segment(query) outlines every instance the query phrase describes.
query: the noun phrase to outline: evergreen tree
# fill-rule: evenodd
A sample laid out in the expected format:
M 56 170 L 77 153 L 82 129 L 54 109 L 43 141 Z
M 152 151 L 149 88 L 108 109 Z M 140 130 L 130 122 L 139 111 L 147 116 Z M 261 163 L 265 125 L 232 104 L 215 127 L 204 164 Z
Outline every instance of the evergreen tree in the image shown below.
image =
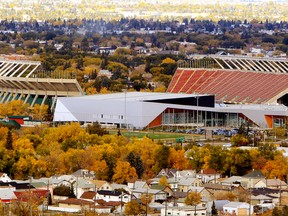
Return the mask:
M 158 159 L 155 165 L 155 169 L 157 170 L 158 173 L 161 169 L 165 168 L 169 168 L 169 164 L 168 159 L 170 155 L 170 151 L 168 146 L 166 146 L 162 145 L 156 152 L 156 158 Z
M 13 149 L 13 145 L 11 144 L 13 144 L 12 135 L 11 129 L 9 129 L 7 134 L 6 141 L 6 146 L 5 144 L 6 149 L 11 150 Z
M 72 183 L 71 185 L 69 194 L 69 198 L 76 198 L 74 191 L 74 188 Z
M 107 179 L 105 179 L 109 182 L 111 181 L 114 174 L 114 169 L 116 164 L 116 160 L 114 156 L 110 154 L 107 154 L 106 151 L 103 155 L 102 159 L 105 160 L 106 163 L 108 168 L 107 175 Z
M 110 134 L 109 133 L 106 129 L 101 127 L 101 126 L 98 122 L 94 122 L 92 125 L 88 125 L 86 129 L 86 131 L 90 134 L 96 134 L 100 136 L 102 136 L 106 134 Z
M 214 200 L 211 208 L 211 212 L 212 216 L 214 216 L 218 215 L 217 209 L 216 208 Z
M 84 62 L 82 56 L 81 58 L 77 60 L 76 70 L 77 69 L 78 69 L 82 70 L 84 66 Z
M 127 161 L 131 164 L 130 165 L 136 169 L 136 172 L 138 176 L 138 178 L 141 178 L 145 170 L 144 169 L 144 164 L 139 154 L 136 155 L 134 152 L 130 152 L 127 157 Z

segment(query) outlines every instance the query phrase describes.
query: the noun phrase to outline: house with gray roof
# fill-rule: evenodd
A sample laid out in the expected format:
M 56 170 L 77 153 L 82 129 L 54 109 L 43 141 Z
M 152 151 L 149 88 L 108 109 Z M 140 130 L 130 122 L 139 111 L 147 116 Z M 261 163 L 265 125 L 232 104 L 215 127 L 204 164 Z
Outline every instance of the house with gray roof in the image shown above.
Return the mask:
M 180 178 L 178 184 L 178 190 L 182 192 L 187 192 L 189 190 L 193 190 L 194 188 L 201 187 L 203 185 L 202 181 L 198 178 Z
M 5 173 L 0 172 L 0 181 L 4 182 L 8 182 L 12 181 L 10 177 Z
M 144 188 L 145 189 L 149 188 L 149 187 L 146 181 L 138 180 L 132 182 L 128 182 L 128 187 L 131 189 L 140 189 Z
M 263 174 L 260 170 L 254 170 L 249 173 L 243 176 L 241 181 L 241 185 L 245 188 L 255 188 L 255 185 L 261 180 L 265 180 L 265 176 Z
M 263 179 L 259 180 L 255 185 L 255 188 L 264 187 L 266 187 L 272 189 L 287 189 L 287 184 L 283 181 L 279 179 Z M 263 186 L 261 185 L 265 185 Z
M 76 198 L 80 198 L 80 197 L 84 192 L 89 191 L 95 191 L 96 189 L 96 185 L 91 182 L 91 181 L 84 179 L 78 179 L 78 177 L 74 183 L 73 181 L 74 192 L 76 196 Z
M 152 197 L 152 202 L 164 202 L 162 201 L 167 200 L 168 195 L 165 191 L 153 189 L 139 188 L 132 190 L 132 193 L 135 197 L 137 199 L 141 199 L 142 195 L 148 195 Z
M 129 194 L 131 194 L 131 189 L 127 186 L 129 185 L 123 184 L 112 183 L 110 184 L 113 190 L 123 190 L 127 192 Z
M 130 194 L 127 194 L 116 190 L 112 191 L 106 190 L 98 190 L 96 194 L 96 200 L 104 200 L 106 202 L 122 202 L 126 203 L 130 201 L 131 199 L 131 198 Z
M 243 202 L 229 202 L 223 206 L 223 212 L 226 213 L 234 214 L 239 215 L 252 215 L 254 211 L 253 210 L 253 206 L 247 203 Z M 250 210 L 250 214 L 249 212 Z
M 86 169 L 80 169 L 75 172 L 71 174 L 73 176 L 77 178 L 91 179 L 95 179 L 95 173 L 94 171 L 90 171 Z
M 12 190 L 9 188 L 0 188 L 0 202 L 5 203 L 10 203 L 12 201 L 17 199 L 16 195 L 14 194 L 13 190 Z

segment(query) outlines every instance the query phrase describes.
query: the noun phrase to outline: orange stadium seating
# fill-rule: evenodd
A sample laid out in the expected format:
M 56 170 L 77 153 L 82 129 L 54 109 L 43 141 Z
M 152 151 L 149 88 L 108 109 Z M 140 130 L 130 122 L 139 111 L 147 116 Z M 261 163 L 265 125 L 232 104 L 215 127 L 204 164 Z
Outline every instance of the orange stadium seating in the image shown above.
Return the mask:
M 167 91 L 173 93 L 187 93 L 210 94 L 214 94 L 217 100 L 230 103 L 268 103 L 269 101 L 288 89 L 288 74 L 279 73 L 251 72 L 236 70 L 206 69 L 188 69 L 179 68 L 176 71 L 169 86 Z

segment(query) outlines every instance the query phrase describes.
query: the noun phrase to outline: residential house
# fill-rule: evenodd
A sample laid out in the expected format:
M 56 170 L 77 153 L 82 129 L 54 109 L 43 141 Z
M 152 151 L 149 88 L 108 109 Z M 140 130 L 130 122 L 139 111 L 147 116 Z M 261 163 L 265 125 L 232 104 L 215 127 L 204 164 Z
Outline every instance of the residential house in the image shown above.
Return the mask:
M 247 203 L 243 202 L 229 202 L 223 206 L 223 211 L 224 213 L 235 214 L 237 216 L 243 216 L 252 215 L 253 213 L 253 206 Z M 250 214 L 249 212 L 250 210 Z
M 70 175 L 59 175 L 61 176 L 55 175 L 50 178 L 50 182 L 53 189 L 54 188 L 58 186 L 63 185 L 70 187 L 71 187 L 71 184 L 76 181 L 76 178 L 74 176 Z
M 177 178 L 174 177 L 172 178 L 167 179 L 167 181 L 173 191 L 179 191 L 179 182 Z M 150 184 L 150 185 L 154 185 L 152 184 L 154 183 Z
M 79 179 L 77 178 L 75 182 L 73 182 L 74 193 L 76 196 L 76 198 L 79 198 L 84 192 L 89 191 L 95 191 L 96 189 L 96 185 L 94 184 L 89 180 L 83 179 Z
M 94 191 L 86 191 L 80 196 L 80 200 L 81 199 L 89 201 L 93 201 L 96 200 L 96 192 Z
M 77 178 L 90 179 L 92 180 L 95 179 L 95 173 L 94 171 L 90 171 L 85 169 L 80 169 L 75 172 L 71 174 L 73 176 Z
M 232 177 L 222 179 L 218 179 L 219 184 L 225 185 L 229 185 L 232 186 L 232 185 L 236 186 L 241 184 L 242 178 L 241 176 L 230 176 Z
M 104 76 L 110 79 L 112 76 L 113 75 L 112 72 L 111 72 L 108 70 L 101 69 L 98 73 L 98 76 Z
M 241 185 L 245 188 L 255 188 L 255 185 L 261 180 L 265 181 L 265 177 L 262 173 L 261 171 L 257 170 L 253 170 L 253 171 L 243 176 L 241 181 Z
M 167 196 L 170 197 L 174 196 L 174 192 L 169 186 L 159 185 L 154 185 L 149 188 L 153 189 L 158 190 L 166 192 Z
M 88 209 L 93 208 L 94 204 L 95 206 L 94 202 L 80 199 L 72 198 L 71 198 L 64 200 L 60 200 L 58 203 L 59 207 L 62 208 L 75 209 L 81 211 L 83 209 Z
M 111 185 L 106 181 L 102 180 L 91 180 L 90 182 L 96 185 L 96 189 L 99 190 L 107 190 L 112 191 L 113 189 Z
M 126 203 L 130 201 L 131 200 L 131 196 L 128 194 L 122 193 L 124 192 L 117 191 L 99 190 L 96 194 L 96 200 L 104 200 L 106 202 L 124 202 Z
M 124 184 L 111 183 L 112 190 L 120 190 L 124 191 L 129 194 L 131 194 L 132 193 L 131 188 L 128 187 L 128 185 Z
M 136 189 L 148 189 L 149 187 L 146 181 L 139 180 L 135 180 L 137 181 L 128 182 L 128 188 L 133 189 L 131 190 Z
M 176 177 L 177 170 L 175 169 L 163 169 L 157 174 L 156 178 L 160 178 L 164 176 L 165 177 L 168 179 L 169 178 Z
M 192 190 L 198 187 L 201 187 L 203 185 L 201 180 L 198 178 L 180 178 L 178 184 L 178 190 L 182 192 L 189 192 L 187 191 Z
M 270 203 L 271 205 L 275 206 L 275 205 L 279 200 L 279 198 L 274 196 L 268 195 L 264 195 L 260 194 L 255 196 L 253 194 L 251 197 L 251 204 L 255 205 L 264 204 Z
M 11 182 L 12 181 L 9 176 L 5 173 L 0 172 L 0 181 L 5 182 Z
M 100 47 L 96 50 L 95 50 L 97 53 L 102 54 L 107 54 L 111 55 L 114 54 L 117 48 L 118 47 Z
M 186 177 L 186 178 L 190 177 L 195 178 L 196 176 L 196 171 L 194 170 L 184 170 L 180 171 L 176 171 L 176 175 L 178 178 L 182 177 Z
M 253 196 L 258 197 L 256 196 L 262 195 L 267 196 L 271 198 L 273 203 L 279 203 L 280 201 L 280 196 L 281 198 L 280 193 L 285 196 L 287 195 L 287 191 L 281 191 L 278 189 L 262 188 L 254 188 L 250 189 L 250 191 L 252 195 Z
M 110 212 L 111 214 L 112 209 L 113 208 L 109 206 L 95 205 L 92 210 L 95 210 L 95 212 L 101 215 L 103 214 L 107 214 L 107 216 Z
M 114 199 L 108 196 L 104 198 L 107 198 L 106 201 L 103 199 L 96 199 L 98 198 L 96 197 L 101 198 L 101 193 L 103 196 L 103 194 L 100 190 L 100 195 L 97 196 L 97 192 L 91 191 L 86 191 L 88 192 L 84 192 L 80 198 L 81 199 L 88 201 L 95 201 L 96 205 L 91 209 L 99 214 L 107 214 L 112 212 L 112 209 L 117 209 L 120 205 L 120 210 L 117 212 L 121 212 L 121 202 L 123 206 L 123 204 L 126 200 L 127 203 L 127 201 L 124 196 L 126 196 L 125 194 L 121 193 L 122 199 L 124 201 L 111 201 Z M 107 193 L 111 194 L 111 190 Z M 116 198 L 118 199 L 120 198 Z M 121 200 L 121 197 L 120 199 Z
M 96 192 L 94 191 L 86 191 L 80 196 L 80 200 L 81 199 L 89 201 L 93 201 L 96 200 Z
M 146 54 L 147 53 L 147 49 L 145 47 L 141 46 L 136 46 L 134 49 L 134 51 L 138 54 Z
M 12 190 L 9 188 L 1 188 L 0 191 L 0 202 L 3 203 L 10 203 L 12 201 L 17 199 L 16 195 L 14 194 L 13 190 Z
M 235 186 L 227 185 L 215 184 L 211 183 L 208 183 L 203 185 L 203 186 L 210 194 L 210 198 L 213 199 L 217 198 L 217 194 L 223 193 L 229 193 L 233 194 L 237 196 L 245 192 L 245 189 L 240 185 Z
M 31 184 L 23 182 L 16 182 L 13 181 L 9 182 L 0 182 L 0 187 L 3 188 L 8 188 L 14 191 L 24 191 L 35 190 L 35 189 Z
M 165 191 L 153 189 L 139 188 L 137 188 L 132 191 L 133 197 L 134 195 L 136 199 L 141 199 L 142 196 L 147 194 L 152 197 L 152 201 L 150 202 L 164 202 L 162 201 L 167 200 L 168 195 Z
M 166 207 L 161 209 L 161 216 L 171 215 L 172 216 L 176 215 L 179 216 L 193 216 L 191 215 L 198 216 L 205 216 L 207 215 L 207 211 L 206 207 L 202 207 L 196 206 L 198 207 L 192 206 L 186 206 L 184 207 Z
M 279 179 L 262 179 L 260 180 L 255 184 L 255 188 L 260 188 L 262 187 L 260 186 L 265 187 L 272 189 L 287 189 L 287 184 L 283 181 Z
M 208 215 L 213 215 L 208 213 L 211 213 L 212 209 L 213 201 L 215 205 L 215 207 L 218 213 L 223 212 L 223 206 L 231 201 L 228 200 L 213 200 L 206 203 L 206 204 Z
M 221 174 L 216 172 L 216 170 L 209 168 L 210 169 L 202 170 L 198 173 L 196 175 L 197 178 L 202 179 L 200 180 L 204 183 L 206 183 L 212 180 L 215 180 L 221 177 Z
M 33 197 L 37 199 L 47 199 L 50 194 L 49 190 L 41 190 L 33 189 L 35 190 L 26 191 L 28 190 L 24 191 L 14 191 L 14 193 L 18 200 L 25 202 L 28 202 L 31 196 L 32 197 Z
M 50 188 L 49 181 L 41 180 L 32 179 L 31 184 L 35 189 L 42 190 L 49 190 L 50 193 L 53 198 L 53 189 L 51 186 Z

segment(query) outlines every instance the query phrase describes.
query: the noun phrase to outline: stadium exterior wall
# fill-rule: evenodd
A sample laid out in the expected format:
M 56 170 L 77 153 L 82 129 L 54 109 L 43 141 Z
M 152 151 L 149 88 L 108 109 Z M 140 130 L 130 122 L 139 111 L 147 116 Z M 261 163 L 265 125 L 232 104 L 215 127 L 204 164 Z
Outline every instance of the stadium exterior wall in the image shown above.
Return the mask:
M 284 125 L 288 114 L 287 107 L 280 105 L 233 105 L 219 104 L 214 107 L 193 106 L 187 105 L 163 103 L 157 103 L 157 99 L 186 97 L 188 98 L 203 97 L 198 95 L 164 93 L 160 94 L 156 93 L 129 92 L 127 93 L 119 93 L 115 94 L 99 95 L 63 98 L 59 97 L 56 105 L 53 122 L 99 122 L 103 124 L 114 124 L 125 129 L 127 124 L 130 128 L 141 129 L 149 127 L 159 126 L 159 122 L 165 123 L 163 118 L 169 116 L 173 121 L 169 120 L 169 124 L 176 125 L 175 121 L 176 117 L 188 115 L 193 115 L 194 120 L 190 126 L 196 126 L 195 114 L 199 113 L 197 120 L 198 126 L 207 126 L 207 116 L 209 113 L 216 118 L 216 116 L 222 116 L 224 122 L 228 122 L 222 125 L 214 124 L 209 126 L 224 126 L 237 127 L 241 124 L 240 120 L 252 122 L 256 126 L 263 128 L 271 127 L 271 124 L 268 125 L 266 116 L 275 116 L 275 120 L 280 118 Z M 178 125 L 189 125 L 188 118 Z M 154 97 L 153 102 L 148 102 L 146 97 Z M 233 123 L 230 124 L 228 121 L 233 121 L 229 117 L 234 116 Z M 178 110 L 178 113 L 174 112 L 174 110 Z M 241 116 L 245 116 L 243 120 Z M 173 110 L 172 112 L 166 110 Z

